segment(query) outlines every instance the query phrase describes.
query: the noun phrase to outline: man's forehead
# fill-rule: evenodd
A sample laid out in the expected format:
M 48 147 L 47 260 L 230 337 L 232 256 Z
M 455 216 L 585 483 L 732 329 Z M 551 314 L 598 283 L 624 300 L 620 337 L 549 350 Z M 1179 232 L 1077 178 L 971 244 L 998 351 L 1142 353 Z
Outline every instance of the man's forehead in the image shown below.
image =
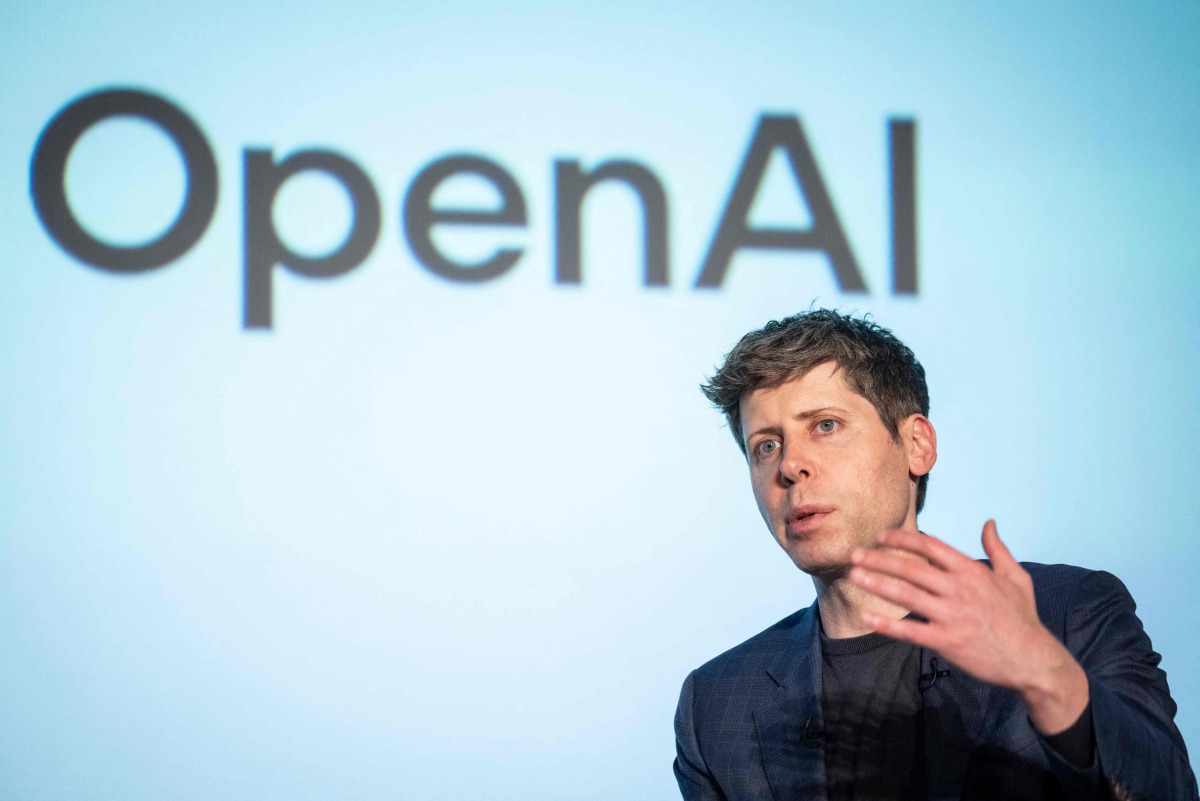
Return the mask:
M 809 368 L 797 371 L 781 382 L 756 386 L 743 394 L 740 401 L 743 412 L 751 399 L 769 394 L 786 395 L 802 390 L 822 391 L 827 390 L 838 392 L 843 391 L 854 392 L 846 382 L 842 369 L 837 362 L 831 360 L 816 364 Z
M 821 363 L 778 384 L 758 387 L 743 394 L 739 406 L 744 436 L 748 430 L 747 426 L 751 419 L 762 414 L 769 414 L 781 404 L 788 406 L 788 413 L 802 413 L 803 409 L 789 408 L 796 404 L 818 408 L 830 405 L 849 406 L 865 410 L 864 406 L 874 409 L 868 400 L 853 390 L 846 382 L 841 368 L 833 361 Z

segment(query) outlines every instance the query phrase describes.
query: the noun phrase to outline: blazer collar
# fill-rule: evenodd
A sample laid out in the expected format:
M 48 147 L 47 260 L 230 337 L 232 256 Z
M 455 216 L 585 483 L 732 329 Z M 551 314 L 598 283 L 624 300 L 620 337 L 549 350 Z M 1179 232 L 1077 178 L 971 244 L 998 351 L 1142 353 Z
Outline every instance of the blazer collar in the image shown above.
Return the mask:
M 791 617 L 791 625 L 782 632 L 783 641 L 775 656 L 767 665 L 766 671 L 779 687 L 792 691 L 819 694 L 820 688 L 821 649 L 819 635 L 820 629 L 818 605 L 815 600 L 811 606 L 800 611 Z
M 773 797 L 778 801 L 827 801 L 824 756 L 824 726 L 820 700 L 821 654 L 817 605 L 815 601 L 811 606 L 795 615 L 791 627 L 780 633 L 784 638 L 778 652 L 766 667 L 766 671 L 778 686 L 768 702 L 753 712 L 764 768 Z

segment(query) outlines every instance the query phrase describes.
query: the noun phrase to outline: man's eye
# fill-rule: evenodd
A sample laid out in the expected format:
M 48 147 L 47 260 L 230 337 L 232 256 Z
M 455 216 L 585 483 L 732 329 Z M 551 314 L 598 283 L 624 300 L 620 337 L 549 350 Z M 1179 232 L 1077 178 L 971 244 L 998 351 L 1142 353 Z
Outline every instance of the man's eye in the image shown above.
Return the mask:
M 757 452 L 762 458 L 770 455 L 777 451 L 779 446 L 778 442 L 774 440 L 765 440 L 757 445 Z
M 836 430 L 838 425 L 837 421 L 833 420 L 823 420 L 817 423 L 816 427 L 819 432 L 827 434 Z

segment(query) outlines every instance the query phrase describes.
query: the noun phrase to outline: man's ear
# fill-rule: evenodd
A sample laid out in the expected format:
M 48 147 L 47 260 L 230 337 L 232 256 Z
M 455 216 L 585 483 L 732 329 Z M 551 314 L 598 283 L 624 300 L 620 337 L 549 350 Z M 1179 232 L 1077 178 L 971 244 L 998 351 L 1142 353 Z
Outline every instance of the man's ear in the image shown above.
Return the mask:
M 905 421 L 908 428 L 909 471 L 912 476 L 922 476 L 928 474 L 932 469 L 937 459 L 937 437 L 936 432 L 932 424 L 924 415 L 914 414 Z

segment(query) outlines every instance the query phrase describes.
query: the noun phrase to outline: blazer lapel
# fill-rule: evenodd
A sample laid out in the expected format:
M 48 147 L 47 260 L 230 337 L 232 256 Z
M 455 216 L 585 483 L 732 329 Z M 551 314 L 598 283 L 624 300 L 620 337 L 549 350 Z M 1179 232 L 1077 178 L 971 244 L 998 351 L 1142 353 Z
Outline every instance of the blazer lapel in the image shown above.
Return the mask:
M 921 669 L 924 744 L 929 801 L 950 801 L 962 798 L 967 767 L 974 745 L 978 742 L 991 690 L 990 686 L 972 678 L 932 650 L 922 648 Z
M 765 772 L 775 801 L 825 801 L 827 797 L 824 758 L 824 724 L 820 701 L 821 679 L 821 653 L 816 602 L 799 617 L 784 646 L 767 667 L 768 674 L 779 685 L 769 702 L 753 712 Z

